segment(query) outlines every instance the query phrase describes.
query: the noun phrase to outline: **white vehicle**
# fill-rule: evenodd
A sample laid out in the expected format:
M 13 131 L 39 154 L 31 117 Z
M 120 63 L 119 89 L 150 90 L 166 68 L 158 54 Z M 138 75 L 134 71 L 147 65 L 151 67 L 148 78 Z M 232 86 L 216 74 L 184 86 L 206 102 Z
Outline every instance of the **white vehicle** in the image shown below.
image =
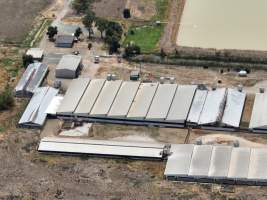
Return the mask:
M 98 64 L 100 61 L 100 57 L 99 56 L 95 56 L 94 59 L 94 63 Z

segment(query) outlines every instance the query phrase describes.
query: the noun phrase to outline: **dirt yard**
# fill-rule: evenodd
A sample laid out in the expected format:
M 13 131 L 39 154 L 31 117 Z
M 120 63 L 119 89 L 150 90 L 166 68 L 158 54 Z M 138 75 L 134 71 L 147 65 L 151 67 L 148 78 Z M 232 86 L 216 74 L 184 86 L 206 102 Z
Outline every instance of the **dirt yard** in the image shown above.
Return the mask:
M 51 0 L 0 0 L 0 19 L 1 17 L 0 24 L 1 28 L 0 33 L 0 41 L 4 41 L 21 42 L 25 37 L 31 29 L 33 21 L 37 14 L 38 13 L 51 2 L 53 1 Z

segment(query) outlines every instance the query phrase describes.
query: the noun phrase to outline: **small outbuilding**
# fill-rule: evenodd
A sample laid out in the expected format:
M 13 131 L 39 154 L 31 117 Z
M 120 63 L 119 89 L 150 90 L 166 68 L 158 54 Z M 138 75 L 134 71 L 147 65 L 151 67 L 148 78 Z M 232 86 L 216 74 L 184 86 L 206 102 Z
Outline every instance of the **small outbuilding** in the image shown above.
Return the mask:
M 71 35 L 58 35 L 56 38 L 55 45 L 56 47 L 67 48 L 72 48 L 73 46 L 75 37 Z
M 38 61 L 42 61 L 44 55 L 44 51 L 42 49 L 38 48 L 30 48 L 26 53 L 26 55 L 34 57 L 33 58 L 33 60 Z
M 78 77 L 78 75 L 80 71 L 82 68 L 82 57 L 78 55 L 73 55 L 69 54 L 71 55 L 64 55 L 61 59 L 58 65 L 57 64 L 56 73 L 56 78 L 67 78 L 72 79 Z

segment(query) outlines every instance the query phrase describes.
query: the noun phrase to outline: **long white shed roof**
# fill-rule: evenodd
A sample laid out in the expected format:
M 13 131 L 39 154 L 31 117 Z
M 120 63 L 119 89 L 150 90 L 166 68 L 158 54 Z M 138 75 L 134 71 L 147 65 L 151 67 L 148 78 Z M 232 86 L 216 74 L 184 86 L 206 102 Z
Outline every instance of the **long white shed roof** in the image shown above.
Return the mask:
M 167 116 L 174 97 L 177 88 L 177 84 L 160 84 L 157 90 L 151 105 L 148 113 L 146 117 L 147 120 L 164 120 Z
M 232 147 L 228 146 L 214 146 L 212 151 L 211 162 L 210 161 L 209 176 L 212 178 L 227 178 L 228 174 L 231 157 Z
M 132 104 L 138 90 L 140 83 L 141 82 L 126 81 L 124 82 L 123 82 L 119 91 L 110 110 L 108 114 L 109 117 L 126 117 L 129 111 L 131 104 Z
M 122 82 L 122 80 L 117 80 L 113 81 L 106 81 L 97 100 L 96 101 L 94 106 L 90 114 L 92 116 L 106 116 L 108 113 L 111 107 L 118 92 L 121 86 Z
M 226 97 L 226 89 L 224 88 L 217 88 L 219 89 L 209 91 L 201 114 L 199 120 L 198 124 L 203 125 L 213 124 L 221 120 L 225 103 Z
M 168 158 L 164 174 L 166 176 L 173 176 L 186 177 L 188 176 L 191 160 L 192 155 L 194 147 L 194 145 L 182 144 L 172 144 L 170 150 L 171 154 Z
M 132 103 L 131 107 L 127 116 L 129 118 L 140 119 L 144 119 L 146 116 L 148 112 L 150 106 L 155 94 L 159 84 L 157 83 L 141 83 L 133 103 Z
M 204 106 L 208 92 L 207 90 L 196 90 L 196 91 L 191 107 L 188 115 L 187 122 L 192 123 L 193 123 L 197 124 L 199 120 L 200 116 Z
M 246 97 L 246 93 L 242 92 L 237 91 L 239 90 L 233 89 L 228 89 L 227 92 L 227 96 L 226 105 L 224 111 L 224 113 L 222 119 L 222 123 L 228 126 L 235 127 L 239 127 L 241 119 L 244 106 Z
M 251 118 L 249 126 L 250 129 L 265 129 L 267 130 L 267 93 L 257 93 L 255 97 L 255 99 L 252 112 Z
M 179 85 L 178 87 L 175 95 L 170 109 L 168 115 L 166 119 L 167 121 L 180 122 L 182 123 L 186 121 L 195 93 L 196 89 L 197 86 L 193 85 Z
M 124 156 L 128 157 L 151 158 L 155 158 L 159 159 L 162 158 L 162 152 L 164 148 L 164 144 L 151 143 L 139 143 L 121 142 L 117 141 L 97 140 L 91 140 L 71 138 L 43 138 L 40 143 L 39 148 L 38 146 L 38 151 L 45 152 L 73 153 L 86 154 L 110 156 Z
M 86 89 L 89 84 L 90 80 L 89 78 L 79 78 L 72 80 L 72 81 L 68 89 L 60 106 L 57 111 L 58 114 L 72 114 L 75 110 L 79 103 Z
M 194 148 L 189 173 L 189 175 L 195 177 L 204 178 L 208 177 L 209 171 L 210 162 L 212 153 L 212 146 L 210 145 L 196 145 Z
M 233 148 L 232 151 L 231 159 L 229 168 L 228 177 L 230 179 L 239 180 L 246 179 L 248 176 L 249 165 L 250 161 L 250 157 L 251 149 L 249 148 L 240 147 L 238 148 Z
M 87 88 L 84 93 L 84 94 L 77 107 L 74 113 L 76 115 L 85 115 L 85 116 L 89 115 L 104 85 L 106 80 L 104 79 L 95 79 L 91 80 Z

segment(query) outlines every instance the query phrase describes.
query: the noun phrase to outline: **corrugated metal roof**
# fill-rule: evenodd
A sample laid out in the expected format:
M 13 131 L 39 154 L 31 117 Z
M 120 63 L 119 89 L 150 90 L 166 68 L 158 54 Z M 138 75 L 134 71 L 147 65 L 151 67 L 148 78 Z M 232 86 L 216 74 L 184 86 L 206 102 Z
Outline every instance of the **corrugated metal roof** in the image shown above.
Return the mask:
M 24 112 L 19 122 L 19 125 L 38 127 L 41 127 L 44 123 L 46 119 L 47 114 L 45 112 L 53 98 L 57 95 L 58 91 L 59 90 L 49 87 L 43 87 L 36 89 L 36 90 L 32 98 Z
M 45 112 L 47 114 L 52 115 L 56 115 L 58 109 L 61 104 L 62 100 L 63 102 L 64 96 L 60 96 L 62 95 L 58 96 L 55 96 L 51 101 L 48 107 Z
M 95 79 L 91 80 L 89 85 L 86 90 L 75 111 L 75 115 L 82 115 L 86 116 L 89 115 L 104 85 L 106 80 L 104 79 Z
M 257 93 L 255 99 L 252 112 L 251 118 L 249 126 L 250 129 L 267 129 L 267 93 Z
M 222 116 L 226 98 L 226 90 L 225 88 L 221 88 L 219 89 L 213 90 L 208 92 L 204 106 L 200 116 L 198 124 L 203 125 L 213 124 L 220 121 Z
M 38 151 L 45 152 L 56 152 L 69 153 L 90 154 L 97 155 L 124 156 L 128 157 L 151 158 L 155 158 L 159 159 L 162 158 L 161 152 L 163 151 L 164 145 L 158 144 L 139 143 L 121 142 L 118 141 L 92 140 L 69 138 L 70 139 L 64 138 L 45 138 L 42 139 L 38 148 Z
M 90 114 L 92 116 L 103 116 L 107 115 L 111 107 L 118 92 L 122 83 L 122 80 L 117 80 L 115 81 L 106 81 L 104 86 Z
M 145 118 L 147 114 L 152 101 L 156 91 L 159 84 L 157 83 L 141 83 L 141 84 L 138 90 L 135 98 L 133 103 L 132 103 L 131 107 L 127 116 L 129 118 L 139 119 L 143 119 Z
M 125 81 L 127 82 L 123 82 L 119 91 L 110 110 L 108 114 L 109 117 L 126 117 L 130 108 L 131 104 L 132 104 L 138 90 L 140 83 L 141 82 Z
M 71 55 L 63 55 L 58 65 L 57 66 L 56 70 L 63 70 L 61 69 L 65 70 L 76 71 L 78 68 L 82 60 L 82 57 L 78 55 L 73 55 L 69 54 Z
M 164 174 L 166 176 L 173 176 L 186 177 L 188 176 L 191 160 L 192 155 L 194 147 L 194 145 L 182 144 L 172 144 L 170 150 L 171 154 L 168 158 Z
M 194 85 L 179 85 L 178 87 L 171 106 L 170 110 L 166 119 L 167 121 L 182 122 L 186 121 L 195 93 L 196 89 L 196 86 Z
M 267 158 L 267 149 L 265 148 L 253 148 L 255 149 L 251 149 L 250 165 L 249 166 L 248 178 L 257 181 L 267 181 L 267 172 L 266 168 Z
M 68 89 L 60 106 L 57 111 L 57 114 L 72 114 L 75 110 L 79 103 L 86 89 L 89 84 L 90 80 L 89 78 L 79 78 L 72 80 L 72 81 Z
M 224 113 L 222 119 L 222 123 L 223 123 L 228 126 L 235 127 L 239 127 L 241 119 L 244 106 L 246 97 L 246 94 L 237 90 L 233 89 L 228 89 L 227 94 L 226 107 L 225 105 Z
M 209 173 L 208 175 L 213 178 L 227 178 L 231 157 L 232 147 L 228 146 L 214 146 L 212 152 L 212 154 L 210 164 Z
M 160 84 L 158 88 L 151 104 L 150 108 L 146 117 L 146 119 L 151 120 L 164 120 L 167 116 L 175 94 L 177 88 L 177 84 Z
M 236 180 L 241 179 L 245 179 L 248 177 L 248 173 L 250 160 L 250 155 L 251 149 L 249 148 L 244 148 L 241 147 L 237 148 L 233 148 L 232 151 L 231 159 L 229 168 L 228 177 L 230 179 L 234 179 Z
M 18 96 L 31 95 L 34 93 L 35 89 L 39 87 L 40 86 L 48 71 L 48 69 L 47 65 L 37 62 L 36 63 L 30 64 L 25 71 L 23 75 L 15 88 L 16 95 Z
M 208 177 L 209 171 L 210 162 L 212 153 L 212 146 L 208 145 L 196 145 L 194 148 L 194 149 L 191 162 L 189 173 L 190 176 L 203 178 Z
M 196 90 L 196 91 L 191 107 L 188 115 L 187 122 L 192 123 L 193 123 L 197 124 L 199 120 L 200 116 L 204 106 L 208 92 L 207 90 Z

